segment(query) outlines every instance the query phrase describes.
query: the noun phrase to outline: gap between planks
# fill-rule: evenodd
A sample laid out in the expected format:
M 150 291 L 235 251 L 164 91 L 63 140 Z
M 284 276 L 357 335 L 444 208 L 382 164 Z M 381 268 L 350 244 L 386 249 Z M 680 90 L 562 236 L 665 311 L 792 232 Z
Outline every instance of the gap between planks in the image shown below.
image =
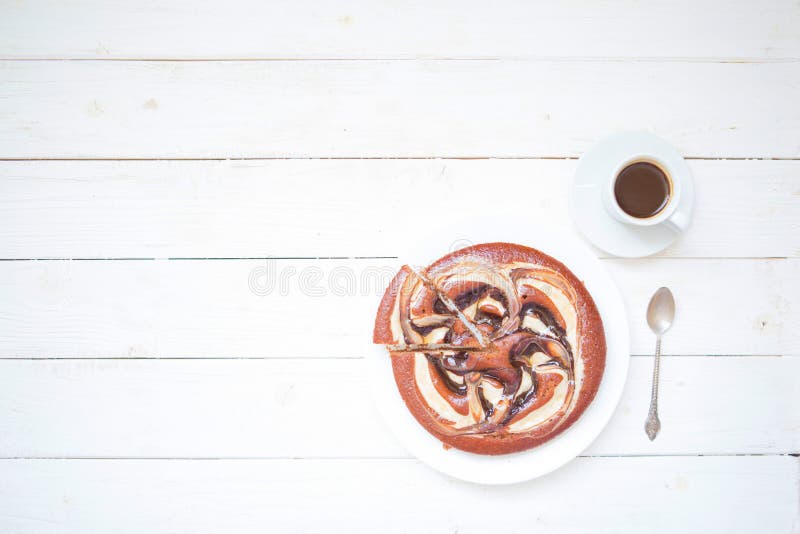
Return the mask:
M 288 461 L 398 461 L 421 462 L 417 458 L 408 456 L 358 457 L 318 456 L 241 456 L 229 457 L 223 456 L 165 457 L 129 456 L 131 457 L 97 456 L 13 456 L 9 457 L 0 457 L 0 461 L 26 461 L 31 460 L 78 461 L 82 460 L 91 461 L 101 460 L 108 461 Z M 800 457 L 800 453 L 727 453 L 723 454 L 711 453 L 692 454 L 694 453 L 673 454 L 639 454 L 617 455 L 579 455 L 575 458 L 597 458 L 602 459 L 621 458 L 675 458 L 698 457 L 733 458 L 746 457 Z
M 469 156 L 449 155 L 425 156 L 323 156 L 293 156 L 270 157 L 256 156 L 252 157 L 240 156 L 216 157 L 211 156 L 199 157 L 88 157 L 84 158 L 76 157 L 0 157 L 0 162 L 36 162 L 40 161 L 67 162 L 111 162 L 115 161 L 126 162 L 189 161 L 208 162 L 221 161 L 233 162 L 244 161 L 307 161 L 366 160 L 440 160 L 444 161 L 453 160 L 568 160 L 579 160 L 581 155 L 547 155 L 527 156 L 523 155 L 507 156 Z M 686 155 L 682 159 L 696 161 L 800 161 L 800 157 L 778 156 L 720 156 Z
M 273 356 L 220 356 L 212 357 L 178 356 L 160 357 L 156 356 L 148 357 L 134 356 L 126 357 L 122 356 L 114 357 L 56 357 L 44 356 L 42 357 L 0 357 L 0 361 L 96 361 L 100 362 L 115 361 L 150 361 L 154 360 L 173 361 L 216 361 L 259 360 L 282 361 L 314 360 L 327 361 L 343 360 L 347 361 L 354 360 L 366 360 L 364 356 L 328 356 L 324 357 L 316 356 L 299 357 Z M 785 358 L 800 357 L 800 355 L 780 354 L 660 354 L 664 358 Z M 652 358 L 654 354 L 630 354 L 631 358 Z
M 78 257 L 74 258 L 58 257 L 26 258 L 0 258 L 0 262 L 5 261 L 11 262 L 86 261 L 236 261 L 269 260 L 291 261 L 298 260 L 302 261 L 317 260 L 372 260 L 376 259 L 397 260 L 398 256 L 263 256 L 259 257 Z M 666 257 L 656 256 L 650 257 L 630 258 L 602 255 L 597 258 L 601 260 L 626 261 L 638 261 L 650 259 L 659 260 L 787 260 L 795 259 L 794 257 L 782 256 L 674 256 Z
M 611 63 L 721 63 L 752 64 L 775 63 L 800 63 L 800 58 L 791 56 L 781 57 L 669 57 L 647 56 L 607 56 L 603 57 L 587 56 L 471 56 L 458 57 L 446 56 L 392 57 L 306 57 L 298 56 L 239 58 L 179 58 L 135 57 L 131 56 L 110 58 L 84 57 L 71 58 L 61 57 L 35 57 L 17 58 L 0 56 L 0 61 L 7 62 L 96 62 L 100 63 L 117 62 L 207 63 L 254 62 L 423 62 L 485 62 L 489 61 L 502 62 L 559 62 L 563 63 L 578 62 Z

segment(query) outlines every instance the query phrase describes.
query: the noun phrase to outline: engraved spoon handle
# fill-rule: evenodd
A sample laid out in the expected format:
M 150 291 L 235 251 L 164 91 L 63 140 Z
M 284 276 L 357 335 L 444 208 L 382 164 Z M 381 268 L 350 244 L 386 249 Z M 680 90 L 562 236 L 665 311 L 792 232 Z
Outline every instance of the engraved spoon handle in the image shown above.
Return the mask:
M 654 365 L 650 406 L 647 418 L 645 424 L 645 430 L 650 440 L 653 441 L 660 430 L 660 422 L 657 411 L 660 361 L 661 343 L 661 336 L 658 336 L 656 342 Z

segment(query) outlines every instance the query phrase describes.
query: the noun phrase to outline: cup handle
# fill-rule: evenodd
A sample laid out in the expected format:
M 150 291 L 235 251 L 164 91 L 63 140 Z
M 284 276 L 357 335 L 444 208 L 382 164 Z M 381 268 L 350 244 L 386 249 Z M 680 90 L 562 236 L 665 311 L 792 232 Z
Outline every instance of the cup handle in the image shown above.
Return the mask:
M 665 226 L 669 227 L 672 230 L 677 233 L 681 233 L 685 231 L 688 227 L 690 222 L 688 215 L 682 212 L 675 212 L 670 218 L 664 221 Z

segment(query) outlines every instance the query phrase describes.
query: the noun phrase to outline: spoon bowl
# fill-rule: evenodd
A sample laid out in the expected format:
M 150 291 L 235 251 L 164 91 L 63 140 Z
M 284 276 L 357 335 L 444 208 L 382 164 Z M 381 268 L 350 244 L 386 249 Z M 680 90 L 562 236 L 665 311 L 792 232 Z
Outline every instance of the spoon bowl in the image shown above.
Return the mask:
M 665 287 L 660 287 L 652 297 L 648 306 L 647 313 L 647 321 L 650 328 L 658 337 L 667 332 L 671 326 L 675 315 L 675 303 L 673 295 L 669 289 Z

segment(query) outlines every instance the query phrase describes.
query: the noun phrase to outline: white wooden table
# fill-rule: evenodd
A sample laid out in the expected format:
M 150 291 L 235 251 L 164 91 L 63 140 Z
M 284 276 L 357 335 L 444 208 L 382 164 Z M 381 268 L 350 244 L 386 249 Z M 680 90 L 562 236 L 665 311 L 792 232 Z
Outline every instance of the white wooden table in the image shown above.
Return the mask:
M 354 532 L 799 532 L 800 342 L 800 7 L 795 0 L 601 2 L 309 2 L 132 2 L 9 0 L 0 2 L 0 426 L 0 533 L 350 531 Z M 636 260 L 605 259 L 629 306 L 633 356 L 627 390 L 610 425 L 584 455 L 545 478 L 509 487 L 481 487 L 445 478 L 407 455 L 368 403 L 359 339 L 376 305 L 377 284 L 348 286 L 347 273 L 381 273 L 396 251 L 390 236 L 456 206 L 476 206 L 497 218 L 510 211 L 570 231 L 565 190 L 580 155 L 606 133 L 647 129 L 669 140 L 689 159 L 698 192 L 692 231 L 658 257 Z M 661 436 L 650 444 L 642 429 L 648 401 L 653 343 L 642 316 L 649 296 L 660 284 L 672 287 L 679 301 L 678 321 L 664 342 Z M 253 276 L 267 269 L 297 274 L 268 294 Z M 419 205 L 420 192 L 437 202 Z

